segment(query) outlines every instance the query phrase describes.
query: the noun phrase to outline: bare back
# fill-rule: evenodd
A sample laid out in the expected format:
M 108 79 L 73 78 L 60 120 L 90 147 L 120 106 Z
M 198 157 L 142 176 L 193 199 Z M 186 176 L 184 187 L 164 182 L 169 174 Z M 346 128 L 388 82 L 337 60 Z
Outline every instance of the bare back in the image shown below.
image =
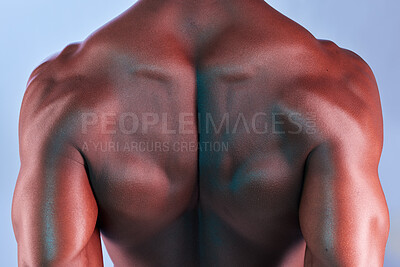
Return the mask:
M 179 17 L 174 8 L 166 6 L 153 10 L 144 4 L 139 4 L 93 34 L 82 43 L 70 45 L 59 54 L 38 68 L 32 78 L 24 101 L 33 103 L 21 112 L 21 124 L 37 117 L 35 127 L 55 133 L 51 140 L 44 134 L 45 146 L 36 149 L 46 156 L 62 155 L 83 168 L 88 184 L 87 198 L 93 199 L 95 225 L 91 224 L 94 237 L 101 233 L 111 258 L 116 266 L 304 266 L 307 242 L 308 258 L 328 262 L 320 257 L 320 250 L 329 260 L 335 248 L 312 244 L 320 233 L 327 219 L 336 220 L 336 215 L 326 213 L 321 220 L 317 215 L 318 207 L 312 205 L 319 202 L 328 210 L 326 197 L 330 192 L 340 200 L 340 195 L 331 182 L 336 174 L 348 172 L 332 158 L 338 154 L 334 141 L 355 133 L 373 143 L 370 153 L 372 166 L 380 159 L 380 117 L 360 116 L 359 109 L 380 110 L 379 97 L 374 89 L 374 81 L 369 69 L 361 59 L 330 42 L 318 40 L 298 25 L 267 6 L 246 2 L 242 16 L 219 27 L 200 26 L 213 24 L 205 19 L 196 24 L 188 22 L 189 27 L 184 27 L 169 17 Z M 366 189 L 365 195 L 373 194 L 379 200 L 376 205 L 385 222 L 385 204 L 378 180 L 373 180 L 373 189 Z M 319 179 L 308 186 L 306 180 L 312 181 L 315 168 L 319 170 Z M 87 237 L 87 244 L 96 243 L 94 250 L 98 250 L 98 238 Z M 354 193 L 351 182 L 344 182 L 349 191 L 345 198 Z M 311 162 L 312 154 L 324 150 Z M 344 263 L 350 254 L 336 261 Z M 349 217 L 360 217 L 354 211 Z M 346 135 L 342 131 L 343 127 L 349 129 Z M 304 194 L 304 190 L 317 193 Z

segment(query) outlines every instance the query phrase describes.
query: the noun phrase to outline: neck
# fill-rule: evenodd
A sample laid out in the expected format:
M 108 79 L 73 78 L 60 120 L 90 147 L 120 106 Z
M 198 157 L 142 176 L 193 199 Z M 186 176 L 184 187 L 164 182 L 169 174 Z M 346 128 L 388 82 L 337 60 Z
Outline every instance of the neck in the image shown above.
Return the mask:
M 135 17 L 145 14 L 151 23 L 156 23 L 163 27 L 177 29 L 181 38 L 187 41 L 190 47 L 202 47 L 206 43 L 218 36 L 225 30 L 231 28 L 235 25 L 243 25 L 257 18 L 264 17 L 265 11 L 269 6 L 262 0 L 139 0 L 132 8 L 133 13 L 136 13 Z
M 175 8 L 183 12 L 187 12 L 188 15 L 195 13 L 201 13 L 207 10 L 228 11 L 237 11 L 241 9 L 246 8 L 263 5 L 264 6 L 268 6 L 264 0 L 138 0 L 137 3 L 141 4 L 148 5 L 155 9 L 158 9 L 158 7 L 166 7 Z M 203 17 L 208 15 L 203 13 Z

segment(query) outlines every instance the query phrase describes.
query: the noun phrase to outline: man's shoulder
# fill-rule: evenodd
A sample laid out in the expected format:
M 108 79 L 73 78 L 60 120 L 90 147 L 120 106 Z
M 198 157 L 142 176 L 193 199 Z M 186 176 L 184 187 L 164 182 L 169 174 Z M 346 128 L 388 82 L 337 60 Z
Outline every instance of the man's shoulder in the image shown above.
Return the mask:
M 325 86 L 321 87 L 319 83 L 314 84 L 317 88 L 313 88 L 316 90 L 322 95 L 326 94 L 327 98 L 332 97 L 332 100 L 351 106 L 357 106 L 357 104 L 370 106 L 379 101 L 379 97 L 377 83 L 373 72 L 369 65 L 357 54 L 350 50 L 342 48 L 335 44 L 334 42 L 326 40 L 319 40 L 321 47 L 321 53 L 325 54 L 326 65 L 322 64 L 320 72 L 325 72 L 325 76 L 321 74 L 321 81 Z
M 60 84 L 62 84 L 66 72 L 65 59 L 68 55 L 71 56 L 71 51 L 76 50 L 79 44 L 70 44 L 61 51 L 47 58 L 33 70 L 29 76 L 22 104 L 22 108 L 28 108 L 37 109 L 45 105 L 47 100 L 51 99 L 54 100 L 58 98 L 56 95 L 62 92 L 58 89 Z
M 321 96 L 325 95 L 333 98 L 338 97 L 340 98 L 346 96 L 349 98 L 355 97 L 366 100 L 370 97 L 372 92 L 377 91 L 376 81 L 372 70 L 368 64 L 357 54 L 350 50 L 342 48 L 332 41 L 326 40 L 317 40 L 317 46 L 310 47 L 308 52 L 304 53 L 306 56 L 302 58 L 301 67 L 295 70 L 290 81 L 298 84 L 302 89 L 306 89 Z
M 67 45 L 60 51 L 47 58 L 33 70 L 29 77 L 23 99 L 22 103 L 22 107 L 29 107 L 33 109 L 40 109 L 51 103 L 61 102 L 71 104 L 72 101 L 84 100 L 78 97 L 92 92 L 93 84 L 105 83 L 102 79 L 109 77 L 104 73 L 109 71 L 109 58 L 108 54 L 112 54 L 107 49 L 106 45 L 93 42 L 89 38 L 82 42 L 75 42 Z M 99 86 L 97 86 L 97 93 L 99 93 Z
M 324 139 L 342 138 L 352 133 L 381 135 L 382 117 L 378 87 L 373 72 L 367 63 L 357 54 L 349 50 L 341 48 L 332 41 L 318 40 L 318 49 L 310 53 L 309 62 L 304 62 L 306 71 L 299 71 L 293 74 L 290 80 L 284 83 L 282 97 L 285 104 L 302 114 L 313 114 L 313 119 L 320 135 Z
M 21 135 L 47 135 L 51 133 L 57 134 L 62 132 L 67 125 L 72 125 L 78 111 L 85 107 L 85 102 L 88 99 L 84 99 L 86 84 L 87 76 L 84 72 L 78 71 L 72 66 L 79 64 L 76 60 L 76 54 L 80 48 L 81 43 L 74 43 L 68 45 L 61 51 L 48 58 L 33 70 L 28 80 L 24 95 L 21 104 L 19 126 Z
M 281 56 L 285 59 L 286 68 L 282 68 L 279 72 L 284 74 L 277 76 L 286 79 L 281 79 L 281 83 L 284 87 L 283 90 L 287 90 L 293 92 L 312 93 L 321 96 L 325 96 L 333 100 L 337 97 L 341 98 L 345 96 L 349 98 L 355 97 L 367 100 L 372 93 L 377 90 L 377 86 L 374 74 L 369 65 L 357 54 L 349 50 L 340 47 L 332 41 L 314 39 L 317 41 L 310 45 L 303 45 L 287 59 L 285 55 Z

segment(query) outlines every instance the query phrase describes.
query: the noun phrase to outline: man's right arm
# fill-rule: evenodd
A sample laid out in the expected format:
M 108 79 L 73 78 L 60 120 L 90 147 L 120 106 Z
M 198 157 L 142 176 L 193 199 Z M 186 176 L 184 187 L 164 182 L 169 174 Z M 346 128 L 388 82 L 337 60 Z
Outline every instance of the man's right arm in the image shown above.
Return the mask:
M 382 125 L 382 116 L 378 91 L 372 72 L 367 76 L 357 74 L 354 80 L 358 86 L 358 101 L 349 102 L 351 96 L 342 98 L 351 104 L 339 107 L 335 102 L 319 101 L 316 111 L 324 115 L 321 132 L 325 133 L 325 138 L 315 146 L 308 156 L 306 163 L 303 189 L 299 212 L 301 229 L 307 245 L 305 260 L 305 266 L 382 266 L 389 228 L 389 216 L 385 198 L 381 186 L 378 175 L 378 166 L 382 149 L 383 136 Z M 341 91 L 346 95 L 348 87 Z

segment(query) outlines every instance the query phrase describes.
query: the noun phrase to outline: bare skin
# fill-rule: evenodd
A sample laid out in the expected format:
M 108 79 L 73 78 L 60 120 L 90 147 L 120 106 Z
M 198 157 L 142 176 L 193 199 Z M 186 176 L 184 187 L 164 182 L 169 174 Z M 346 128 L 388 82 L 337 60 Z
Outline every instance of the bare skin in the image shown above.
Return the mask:
M 18 247 L 19 266 L 102 266 L 101 233 L 110 256 L 116 266 L 382 266 L 389 227 L 388 211 L 377 172 L 382 146 L 382 117 L 378 90 L 372 71 L 361 58 L 329 41 L 317 40 L 310 33 L 260 0 L 212 1 L 142 0 L 80 43 L 70 45 L 35 69 L 29 79 L 20 114 L 20 145 L 21 167 L 13 199 L 12 216 Z M 228 145 L 228 149 L 193 149 L 192 144 Z M 206 127 L 210 116 L 219 130 Z

